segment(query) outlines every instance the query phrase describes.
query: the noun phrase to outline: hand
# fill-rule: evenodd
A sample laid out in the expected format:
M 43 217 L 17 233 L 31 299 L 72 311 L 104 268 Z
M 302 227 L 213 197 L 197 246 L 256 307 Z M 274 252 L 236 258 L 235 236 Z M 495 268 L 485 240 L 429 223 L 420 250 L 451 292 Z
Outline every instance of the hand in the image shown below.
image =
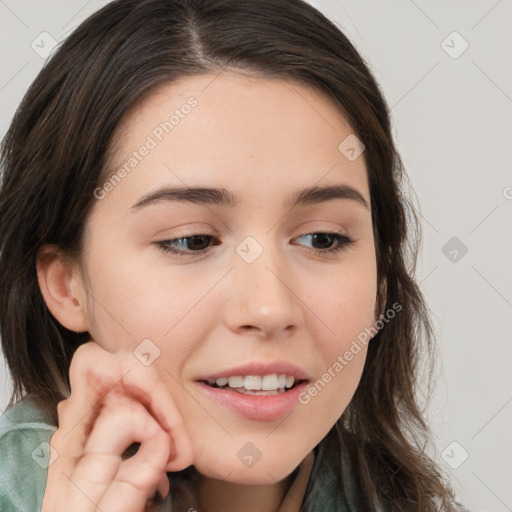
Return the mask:
M 49 442 L 59 455 L 48 468 L 47 482 L 41 512 L 98 512 L 144 512 L 157 491 L 164 497 L 168 494 L 170 486 L 165 472 L 181 470 L 193 464 L 192 447 L 174 400 L 152 366 L 144 366 L 128 352 L 109 353 L 94 342 L 88 342 L 77 349 L 71 361 L 70 370 L 71 396 L 57 405 L 58 428 Z M 123 453 L 134 443 L 140 443 L 140 448 L 133 457 L 123 460 Z

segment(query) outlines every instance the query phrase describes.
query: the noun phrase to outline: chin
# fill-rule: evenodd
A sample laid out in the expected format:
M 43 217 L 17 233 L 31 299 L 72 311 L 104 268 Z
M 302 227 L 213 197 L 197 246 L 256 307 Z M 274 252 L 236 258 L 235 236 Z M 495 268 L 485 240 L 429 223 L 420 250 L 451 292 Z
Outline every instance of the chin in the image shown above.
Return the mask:
M 216 458 L 217 462 L 213 464 L 204 464 L 198 463 L 194 464 L 197 471 L 207 478 L 243 485 L 272 485 L 288 477 L 297 467 L 303 461 L 284 461 L 282 455 L 278 462 L 263 457 L 256 462 L 251 466 L 245 464 L 239 460 L 233 461 L 226 460 L 224 465 L 220 466 L 218 462 L 222 457 Z
M 244 471 L 239 471 L 235 476 L 235 470 L 227 477 L 224 475 L 214 472 L 207 474 L 202 471 L 198 471 L 204 476 L 213 479 L 240 485 L 273 485 L 289 476 L 291 472 L 285 475 L 278 475 L 271 473 L 272 477 L 265 470 L 256 472 L 252 471 L 254 468 Z

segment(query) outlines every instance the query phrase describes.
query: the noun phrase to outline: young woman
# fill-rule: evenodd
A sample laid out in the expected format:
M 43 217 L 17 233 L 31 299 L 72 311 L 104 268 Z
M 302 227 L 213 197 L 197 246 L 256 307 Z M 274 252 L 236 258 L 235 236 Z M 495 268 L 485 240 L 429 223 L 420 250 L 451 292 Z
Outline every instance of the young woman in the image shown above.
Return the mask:
M 415 396 L 419 366 L 433 348 L 427 308 L 413 276 L 418 236 L 415 214 L 402 190 L 404 174 L 391 134 L 388 108 L 370 71 L 346 37 L 316 9 L 299 0 L 125 0 L 112 2 L 84 22 L 48 61 L 22 102 L 3 143 L 0 200 L 0 321 L 2 345 L 15 384 L 10 406 L 0 421 L 1 510 L 88 511 L 198 510 L 203 511 L 450 511 L 458 509 L 439 469 L 426 453 L 430 434 Z

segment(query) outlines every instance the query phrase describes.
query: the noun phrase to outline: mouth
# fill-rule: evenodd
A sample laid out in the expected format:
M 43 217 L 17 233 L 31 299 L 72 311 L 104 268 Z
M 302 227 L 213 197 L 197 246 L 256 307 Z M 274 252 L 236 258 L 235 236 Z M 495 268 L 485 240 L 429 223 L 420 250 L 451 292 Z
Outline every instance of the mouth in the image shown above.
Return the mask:
M 196 381 L 200 391 L 213 403 L 225 410 L 248 419 L 260 421 L 276 421 L 291 413 L 300 403 L 300 396 L 307 388 L 312 379 L 311 375 L 299 366 L 285 360 L 275 361 L 252 361 L 211 374 L 198 376 Z
M 222 390 L 235 392 L 248 395 L 271 396 L 283 394 L 289 392 L 294 389 L 300 384 L 310 382 L 306 379 L 297 379 L 292 376 L 284 374 L 279 375 L 274 374 L 263 376 L 237 376 L 226 378 L 211 379 L 198 381 L 212 388 Z

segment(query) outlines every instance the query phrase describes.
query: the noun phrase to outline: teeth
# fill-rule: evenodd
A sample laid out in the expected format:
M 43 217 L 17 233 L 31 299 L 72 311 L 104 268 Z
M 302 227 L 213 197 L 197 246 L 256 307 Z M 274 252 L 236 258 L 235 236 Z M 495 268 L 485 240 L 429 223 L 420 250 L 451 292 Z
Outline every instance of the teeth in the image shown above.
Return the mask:
M 243 383 L 242 385 L 245 389 L 252 390 L 260 390 L 262 389 L 261 384 L 263 379 L 259 376 L 247 376 L 243 379 Z M 231 384 L 230 382 L 230 386 L 233 387 Z M 231 381 L 231 378 L 228 380 Z
M 265 391 L 261 390 L 254 391 L 256 390 L 247 390 L 244 388 L 239 388 L 235 391 L 237 391 L 243 394 L 254 395 L 262 395 L 269 396 L 281 394 L 285 392 L 285 389 Z
M 233 388 L 242 387 L 243 387 L 244 379 L 242 376 L 235 376 L 233 377 L 229 377 L 228 380 L 228 385 Z
M 275 374 L 271 374 L 273 375 L 268 375 L 264 376 L 261 380 L 261 390 L 275 390 L 279 388 L 279 379 L 277 375 Z
M 227 385 L 232 388 L 245 388 L 245 390 L 261 391 L 271 391 L 280 389 L 291 388 L 295 382 L 295 377 L 284 374 L 279 375 L 275 374 L 260 376 L 249 375 L 247 376 L 232 376 L 228 378 L 219 378 L 214 381 L 211 379 L 207 382 L 213 386 L 214 382 L 217 386 L 222 387 Z

